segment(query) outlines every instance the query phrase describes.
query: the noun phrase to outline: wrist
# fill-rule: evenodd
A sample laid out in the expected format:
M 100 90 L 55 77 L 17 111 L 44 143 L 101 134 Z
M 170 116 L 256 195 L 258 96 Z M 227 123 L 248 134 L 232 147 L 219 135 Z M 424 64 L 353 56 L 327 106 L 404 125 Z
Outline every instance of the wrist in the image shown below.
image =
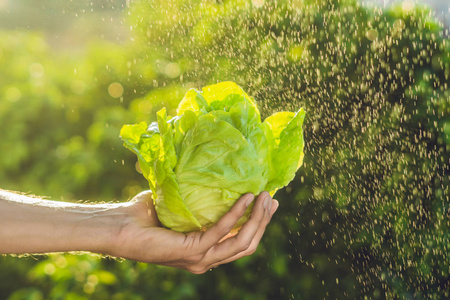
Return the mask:
M 109 232 L 108 247 L 101 252 L 101 253 L 117 257 L 135 259 L 136 255 L 135 251 L 139 252 L 140 247 L 137 247 L 136 242 L 141 242 L 146 239 L 151 239 L 150 230 L 146 230 L 152 227 L 159 227 L 160 223 L 158 219 L 153 205 L 153 201 L 151 196 L 151 192 L 146 191 L 139 194 L 129 202 L 118 205 L 112 212 L 115 216 L 113 223 Z M 143 229 L 145 229 L 145 238 L 143 235 Z
M 96 207 L 88 213 L 88 217 L 84 220 L 80 220 L 79 231 L 77 240 L 81 241 L 80 246 L 82 251 L 86 251 L 96 253 L 110 255 L 115 255 L 115 249 L 117 249 L 117 241 L 123 229 L 129 222 L 129 203 L 119 203 L 117 204 L 109 204 Z

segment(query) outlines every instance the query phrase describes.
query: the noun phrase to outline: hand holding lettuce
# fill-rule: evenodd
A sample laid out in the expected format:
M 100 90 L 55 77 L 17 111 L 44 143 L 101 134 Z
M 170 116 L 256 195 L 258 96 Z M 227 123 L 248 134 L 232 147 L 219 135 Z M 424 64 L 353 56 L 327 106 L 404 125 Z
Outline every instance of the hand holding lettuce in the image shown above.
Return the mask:
M 153 193 L 157 215 L 163 225 L 174 230 L 182 232 L 195 231 L 210 227 L 220 219 L 243 194 L 250 193 L 257 195 L 263 191 L 269 191 L 271 195 L 289 183 L 302 163 L 304 146 L 302 128 L 305 112 L 301 108 L 297 113 L 289 112 L 276 113 L 261 122 L 260 113 L 253 98 L 249 97 L 239 86 L 231 82 L 224 82 L 204 87 L 201 92 L 194 89 L 189 90 L 178 106 L 177 116 L 169 119 L 164 108 L 157 113 L 157 121 L 148 126 L 145 122 L 123 126 L 120 134 L 125 146 L 137 155 L 140 167 Z M 251 211 L 249 206 L 246 216 L 241 219 L 236 226 L 242 225 L 247 219 Z

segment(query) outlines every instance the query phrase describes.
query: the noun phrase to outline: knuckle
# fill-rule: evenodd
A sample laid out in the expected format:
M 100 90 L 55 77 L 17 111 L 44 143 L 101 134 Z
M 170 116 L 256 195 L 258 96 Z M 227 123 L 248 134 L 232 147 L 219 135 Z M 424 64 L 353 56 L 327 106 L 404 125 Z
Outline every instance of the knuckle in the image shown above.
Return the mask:
M 257 247 L 252 246 L 247 249 L 249 255 L 251 255 L 255 253 L 257 249 Z
M 266 191 L 264 191 L 260 193 L 259 196 L 262 197 L 267 198 L 265 197 L 270 197 L 270 193 Z
M 251 244 L 251 240 L 243 240 L 245 241 L 240 241 L 240 244 L 238 250 L 239 248 L 240 252 L 245 251 L 249 248 Z
M 201 266 L 193 266 L 187 269 L 190 273 L 199 275 L 200 274 L 206 273 L 207 269 Z
M 232 228 L 232 226 L 228 225 L 229 226 L 223 225 L 219 227 L 218 226 L 218 231 L 220 235 L 224 235 L 228 233 Z
M 198 255 L 194 255 L 189 258 L 189 262 L 192 264 L 196 264 L 200 262 L 202 260 L 203 256 L 202 254 L 196 254 Z
M 240 218 L 245 212 L 246 211 L 241 208 L 242 207 L 237 206 L 233 206 L 229 212 L 229 214 L 235 218 Z

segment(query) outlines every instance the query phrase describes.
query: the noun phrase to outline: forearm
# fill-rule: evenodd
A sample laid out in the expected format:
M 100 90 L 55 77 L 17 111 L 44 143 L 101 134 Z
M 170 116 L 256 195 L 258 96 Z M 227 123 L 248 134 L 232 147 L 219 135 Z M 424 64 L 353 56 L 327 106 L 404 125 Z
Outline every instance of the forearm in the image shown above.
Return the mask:
M 199 274 L 219 265 L 230 262 L 254 252 L 270 219 L 278 207 L 278 202 L 270 197 L 269 193 L 263 192 L 256 198 L 250 218 L 236 235 L 230 235 L 230 231 L 245 214 L 249 205 L 255 198 L 252 194 L 243 195 L 220 220 L 205 232 L 180 233 L 161 227 L 157 217 L 151 192 L 145 190 L 126 203 L 112 204 L 87 205 L 45 200 L 14 194 L 0 190 L 0 254 L 41 253 L 77 251 L 86 251 L 105 254 L 149 263 L 153 263 L 185 269 L 193 273 Z
M 120 209 L 128 204 L 110 204 L 88 205 L 45 200 L 14 194 L 0 190 L 0 254 L 36 253 L 60 252 L 73 251 L 89 251 L 99 253 L 106 253 L 112 246 L 115 237 L 118 233 L 124 216 Z

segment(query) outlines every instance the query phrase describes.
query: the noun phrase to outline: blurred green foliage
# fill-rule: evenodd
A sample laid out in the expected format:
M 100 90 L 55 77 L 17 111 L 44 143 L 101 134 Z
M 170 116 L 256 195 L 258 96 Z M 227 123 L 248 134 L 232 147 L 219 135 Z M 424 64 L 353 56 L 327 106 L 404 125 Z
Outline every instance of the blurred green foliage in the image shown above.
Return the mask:
M 193 1 L 133 1 L 119 9 L 131 30 L 130 40 L 117 43 L 104 40 L 92 42 L 82 51 L 65 52 L 53 48 L 43 34 L 19 29 L 3 30 L 0 34 L 0 180 L 2 188 L 49 196 L 55 199 L 101 201 L 126 200 L 147 187 L 145 180 L 134 168 L 135 158 L 122 145 L 118 135 L 122 124 L 153 120 L 157 110 L 164 106 L 173 111 L 187 89 L 226 80 L 236 81 L 256 99 L 265 115 L 277 110 L 305 108 L 307 112 L 305 162 L 294 181 L 275 195 L 281 204 L 256 253 L 203 275 L 193 275 L 174 269 L 126 261 L 117 261 L 90 255 L 53 255 L 46 257 L 0 257 L 0 299 L 208 299 L 444 299 L 450 297 L 449 272 L 450 91 L 450 43 L 426 7 L 395 6 L 388 9 L 362 7 L 352 0 L 303 0 L 281 1 L 263 0 Z

